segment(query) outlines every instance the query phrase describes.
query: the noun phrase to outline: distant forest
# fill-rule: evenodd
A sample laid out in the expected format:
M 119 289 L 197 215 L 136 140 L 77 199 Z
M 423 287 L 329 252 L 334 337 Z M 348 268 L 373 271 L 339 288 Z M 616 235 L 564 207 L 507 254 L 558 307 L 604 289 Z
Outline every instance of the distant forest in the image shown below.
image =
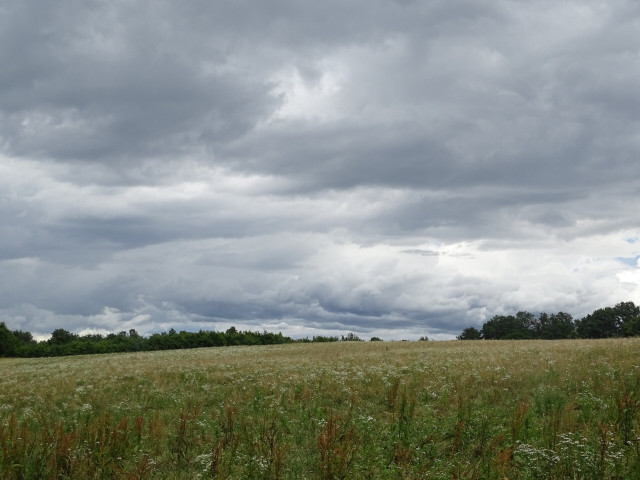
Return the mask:
M 474 327 L 468 327 L 456 338 L 460 340 L 529 339 L 592 339 L 640 336 L 640 308 L 632 302 L 621 302 L 612 307 L 601 308 L 580 319 L 574 319 L 570 314 L 562 312 L 552 314 L 542 313 L 537 315 L 524 311 L 519 312 L 515 315 L 497 315 L 485 322 L 480 330 Z
M 224 332 L 208 331 L 190 332 L 184 331 L 176 332 L 173 328 L 168 332 L 157 333 L 147 337 L 139 335 L 135 329 L 104 335 L 98 334 L 78 335 L 63 329 L 55 329 L 48 340 L 37 342 L 30 333 L 18 330 L 10 331 L 4 322 L 0 322 L 0 357 L 44 357 L 109 353 L 165 350 L 247 345 L 266 345 L 292 343 L 352 341 L 362 341 L 357 335 L 350 333 L 345 336 L 317 336 L 295 340 L 280 333 L 245 331 L 238 331 L 234 326 Z M 372 341 L 381 340 L 373 336 Z

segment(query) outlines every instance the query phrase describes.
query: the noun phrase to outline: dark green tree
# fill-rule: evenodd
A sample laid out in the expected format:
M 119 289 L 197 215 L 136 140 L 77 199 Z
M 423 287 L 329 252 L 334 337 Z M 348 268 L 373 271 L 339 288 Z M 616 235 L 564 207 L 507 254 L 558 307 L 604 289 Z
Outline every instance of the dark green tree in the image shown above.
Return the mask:
M 331 342 L 335 342 L 339 341 L 339 337 L 335 336 L 327 336 L 317 335 L 319 336 L 314 336 L 311 341 L 313 342 L 322 343 Z
M 4 322 L 0 322 L 0 357 L 14 356 L 18 345 L 18 341 L 15 337 L 13 333 L 7 328 Z
M 31 333 L 27 331 L 27 332 L 19 330 L 15 330 L 12 332 L 17 341 L 21 344 L 28 344 L 35 343 L 35 341 Z
M 362 339 L 358 336 L 355 334 L 350 332 L 350 333 L 347 334 L 347 336 L 341 336 L 341 341 L 362 341 Z
M 636 306 L 633 302 L 621 302 L 614 306 L 614 312 L 620 325 L 620 333 L 624 336 L 636 336 L 640 335 L 640 306 Z
M 515 316 L 511 315 L 506 316 L 502 315 L 497 315 L 483 324 L 481 333 L 483 339 L 528 339 L 533 338 L 534 334 L 533 330 L 535 322 L 534 316 L 530 313 L 525 311 L 520 311 Z
M 54 345 L 64 345 L 73 341 L 79 336 L 68 331 L 63 329 L 57 329 L 52 332 L 51 338 L 48 341 L 49 344 Z
M 468 327 L 463 330 L 461 334 L 457 336 L 458 341 L 459 340 L 478 340 L 482 339 L 482 334 L 479 330 L 474 327 Z
M 597 310 L 576 322 L 576 331 L 579 338 L 609 338 L 619 336 L 621 332 L 621 321 L 613 307 L 607 307 Z
M 241 336 L 240 334 L 234 326 L 231 326 L 230 328 L 226 330 L 225 334 L 226 340 L 226 344 L 230 346 L 235 345 L 241 345 Z
M 575 324 L 571 315 L 563 312 L 557 312 L 559 313 L 549 315 L 545 313 L 540 314 L 535 324 L 535 337 L 541 339 L 567 339 L 575 337 Z

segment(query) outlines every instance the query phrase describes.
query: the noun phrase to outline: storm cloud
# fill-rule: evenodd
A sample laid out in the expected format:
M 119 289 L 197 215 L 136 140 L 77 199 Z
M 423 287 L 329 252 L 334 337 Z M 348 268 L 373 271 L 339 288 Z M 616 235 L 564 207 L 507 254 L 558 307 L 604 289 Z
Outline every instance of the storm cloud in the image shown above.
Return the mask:
M 640 301 L 640 229 L 638 221 L 640 130 L 640 6 L 632 2 L 402 1 L 153 2 L 64 0 L 51 3 L 12 0 L 0 6 L 0 319 L 10 327 L 44 335 L 59 327 L 78 332 L 136 330 L 142 334 L 174 329 L 266 329 L 297 337 L 350 332 L 384 338 L 452 338 L 468 325 L 478 326 L 492 316 L 521 310 L 571 313 L 578 317 L 620 301 Z

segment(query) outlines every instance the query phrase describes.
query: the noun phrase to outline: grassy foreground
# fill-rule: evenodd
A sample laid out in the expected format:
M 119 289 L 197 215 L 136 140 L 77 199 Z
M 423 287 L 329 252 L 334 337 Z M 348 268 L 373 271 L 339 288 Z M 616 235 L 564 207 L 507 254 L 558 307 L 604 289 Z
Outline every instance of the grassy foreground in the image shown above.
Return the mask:
M 219 348 L 40 359 L 0 359 L 0 479 L 182 479 L 205 478 L 260 479 L 455 479 L 640 478 L 640 339 L 548 341 L 357 342 Z

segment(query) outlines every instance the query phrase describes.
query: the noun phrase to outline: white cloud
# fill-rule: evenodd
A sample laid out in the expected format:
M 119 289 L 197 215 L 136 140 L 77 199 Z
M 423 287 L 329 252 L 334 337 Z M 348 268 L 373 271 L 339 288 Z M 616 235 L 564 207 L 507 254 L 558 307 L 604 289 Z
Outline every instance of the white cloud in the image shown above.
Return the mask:
M 309 79 L 305 79 L 299 70 L 292 65 L 275 74 L 272 81 L 276 84 L 272 94 L 281 99 L 281 104 L 271 117 L 271 121 L 287 121 L 306 120 L 318 122 L 339 120 L 340 116 L 338 111 L 339 107 L 335 99 L 341 88 L 342 74 L 336 66 L 326 65 L 318 65 L 319 74 Z

